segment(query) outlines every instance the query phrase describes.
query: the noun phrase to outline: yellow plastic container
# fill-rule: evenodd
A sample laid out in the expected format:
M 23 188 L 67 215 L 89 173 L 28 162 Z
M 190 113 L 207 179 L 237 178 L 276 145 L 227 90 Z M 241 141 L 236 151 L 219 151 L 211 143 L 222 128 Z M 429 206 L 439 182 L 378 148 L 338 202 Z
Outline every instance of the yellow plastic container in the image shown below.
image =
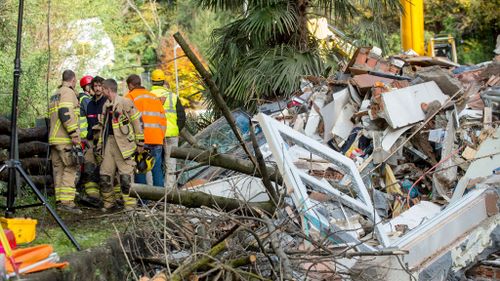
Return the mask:
M 16 243 L 19 244 L 32 242 L 36 236 L 36 228 L 37 220 L 33 219 L 25 218 L 4 218 L 0 218 L 0 222 L 3 228 L 10 229 L 14 234 L 16 239 Z

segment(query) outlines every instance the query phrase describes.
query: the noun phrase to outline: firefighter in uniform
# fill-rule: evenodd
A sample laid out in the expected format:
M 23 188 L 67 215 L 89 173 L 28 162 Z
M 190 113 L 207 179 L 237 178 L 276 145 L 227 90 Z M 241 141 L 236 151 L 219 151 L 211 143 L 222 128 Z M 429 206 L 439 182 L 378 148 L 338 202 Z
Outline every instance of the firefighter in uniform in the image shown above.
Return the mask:
M 79 165 L 74 153 L 75 149 L 81 148 L 81 142 L 79 124 L 79 119 L 80 107 L 75 90 L 76 81 L 76 77 L 74 72 L 70 70 L 64 70 L 62 77 L 62 82 L 55 94 L 51 96 L 49 108 L 50 123 L 49 138 L 49 142 L 51 149 L 51 159 L 53 167 L 56 202 L 58 210 L 79 214 L 82 214 L 81 210 L 77 207 L 74 202 L 76 190 L 75 187 L 77 179 Z
M 104 80 L 102 77 L 97 76 L 92 79 L 90 86 L 93 94 L 89 102 L 86 107 L 86 118 L 88 126 L 88 132 L 86 137 L 87 141 L 87 147 L 85 151 L 85 162 L 82 177 L 82 181 L 86 196 L 82 197 L 82 200 L 95 207 L 100 207 L 100 198 L 98 182 L 99 182 L 99 168 L 96 161 L 94 153 L 94 149 L 98 139 L 98 135 L 94 136 L 94 132 L 93 128 L 97 125 L 102 113 L 104 104 L 107 99 L 103 96 L 102 89 L 102 84 Z
M 172 147 L 178 147 L 178 141 L 179 133 L 184 126 L 186 119 L 184 108 L 177 95 L 167 89 L 168 84 L 165 79 L 165 74 L 161 69 L 157 69 L 152 72 L 151 76 L 152 84 L 151 92 L 161 99 L 166 115 L 167 126 L 165 134 L 164 149 L 164 162 L 166 167 L 165 174 L 165 187 L 175 187 L 177 182 L 175 173 L 176 169 L 176 159 L 170 157 Z
M 166 119 L 165 112 L 161 100 L 142 86 L 140 76 L 133 74 L 128 77 L 126 82 L 129 91 L 125 97 L 131 99 L 136 107 L 141 113 L 142 119 L 144 126 L 144 138 L 145 148 L 154 159 L 154 164 L 151 170 L 154 186 L 164 187 L 163 162 L 163 148 L 166 123 Z M 147 183 L 145 173 L 137 173 L 135 176 L 135 182 L 145 184 Z
M 129 193 L 135 168 L 134 154 L 143 152 L 144 146 L 144 138 L 140 113 L 135 107 L 131 100 L 117 95 L 117 82 L 112 79 L 108 79 L 103 82 L 103 93 L 108 99 L 104 105 L 101 131 L 96 150 L 101 152 L 102 157 L 102 161 L 100 169 L 100 181 L 101 195 L 104 207 L 102 211 L 108 211 L 118 208 L 115 199 L 112 182 L 117 170 L 118 172 L 120 185 L 126 211 L 132 209 L 136 206 L 136 199 L 129 197 Z

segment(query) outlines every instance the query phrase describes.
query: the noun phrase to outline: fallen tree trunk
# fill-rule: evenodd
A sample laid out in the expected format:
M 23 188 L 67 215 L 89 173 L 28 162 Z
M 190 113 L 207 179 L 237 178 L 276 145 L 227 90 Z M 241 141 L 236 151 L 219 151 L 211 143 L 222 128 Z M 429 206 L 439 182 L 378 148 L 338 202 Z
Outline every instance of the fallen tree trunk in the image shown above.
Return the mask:
M 188 148 L 172 147 L 171 157 L 179 159 L 189 160 L 208 165 L 220 167 L 256 177 L 262 177 L 262 176 L 251 161 L 246 159 L 242 159 L 229 154 L 212 153 L 212 151 L 195 148 Z M 280 172 L 275 167 L 267 165 L 267 172 L 271 180 L 279 184 L 282 184 L 282 178 Z
M 37 158 L 37 156 L 41 158 L 46 158 L 49 147 L 49 144 L 45 142 L 36 141 L 32 141 L 34 142 L 20 143 L 18 148 L 19 152 L 19 158 L 33 158 L 33 157 Z M 0 161 L 5 161 L 9 159 L 9 152 L 7 148 L 6 150 L 2 150 L 0 154 Z
M 39 126 L 41 127 L 25 128 L 18 128 L 18 138 L 19 142 L 38 141 L 48 141 L 48 130 L 47 126 Z M 10 129 L 11 124 L 10 120 L 4 118 L 0 118 L 0 147 L 5 148 L 9 147 L 8 142 L 10 142 L 11 128 Z M 8 144 L 5 146 L 6 142 Z
M 22 166 L 28 174 L 33 175 L 45 175 L 48 171 L 50 168 L 50 164 L 47 158 L 41 158 L 35 157 L 33 158 L 26 158 L 20 159 L 20 161 Z
M 131 192 L 130 193 L 132 197 L 139 197 L 142 199 L 159 201 L 163 199 L 166 194 L 166 201 L 169 203 L 181 205 L 190 208 L 199 208 L 203 206 L 217 209 L 221 209 L 228 212 L 240 209 L 245 212 L 253 212 L 255 208 L 262 210 L 270 214 L 274 214 L 275 208 L 273 202 L 266 202 L 250 203 L 231 198 L 216 196 L 202 192 L 182 190 L 169 188 L 166 189 L 143 184 L 132 184 Z
M 44 175 L 41 175 L 37 176 L 30 176 L 30 180 L 40 189 L 42 189 L 45 185 L 49 187 L 53 186 L 53 179 L 51 175 L 43 176 Z M 9 178 L 8 173 L 8 171 L 3 171 L 0 175 L 0 181 L 8 182 Z
M 21 165 L 24 169 L 29 175 L 44 175 L 48 173 L 48 169 L 50 169 L 49 161 L 45 158 L 39 158 L 35 157 L 33 158 L 26 158 L 20 159 Z M 2 159 L 0 161 L 1 165 L 7 159 Z M 1 172 L 6 174 L 6 171 Z
M 19 145 L 19 157 L 22 158 L 26 158 L 30 157 L 39 156 L 45 157 L 49 148 L 49 147 L 48 143 L 39 141 L 31 141 L 33 142 L 21 143 Z

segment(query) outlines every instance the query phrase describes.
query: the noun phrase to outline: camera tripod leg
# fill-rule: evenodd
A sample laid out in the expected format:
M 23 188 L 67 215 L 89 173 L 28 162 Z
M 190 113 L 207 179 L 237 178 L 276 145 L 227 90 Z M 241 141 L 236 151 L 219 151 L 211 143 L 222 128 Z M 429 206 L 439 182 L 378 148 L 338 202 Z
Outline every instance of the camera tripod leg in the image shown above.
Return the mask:
M 16 170 L 19 172 L 26 182 L 31 188 L 38 198 L 56 221 L 65 234 L 76 248 L 79 252 L 81 249 L 81 247 L 71 233 L 62 220 L 53 209 L 47 202 L 46 199 L 31 180 L 28 175 L 20 165 L 16 165 Z

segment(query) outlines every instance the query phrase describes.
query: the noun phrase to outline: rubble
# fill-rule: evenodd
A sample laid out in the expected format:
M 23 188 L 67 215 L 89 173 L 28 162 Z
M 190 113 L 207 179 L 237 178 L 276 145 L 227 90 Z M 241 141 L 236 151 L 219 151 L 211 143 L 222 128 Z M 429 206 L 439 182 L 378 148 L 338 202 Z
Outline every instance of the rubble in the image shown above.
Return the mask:
M 407 280 L 461 280 L 479 260 L 491 267 L 491 255 L 500 241 L 498 233 L 500 178 L 500 136 L 497 88 L 500 84 L 498 62 L 464 68 L 442 58 L 412 57 L 407 55 L 384 59 L 376 48 L 365 47 L 359 49 L 343 72 L 329 78 L 304 76 L 299 91 L 284 108 L 273 106 L 246 122 L 241 111 L 232 111 L 233 120 L 223 125 L 218 121 L 197 137 L 206 149 L 184 147 L 172 151 L 186 159 L 199 162 L 204 168 L 188 163 L 197 172 L 187 171 L 186 190 L 162 192 L 146 186 L 134 187 L 138 197 L 163 201 L 163 212 L 155 214 L 159 221 L 168 220 L 171 225 L 142 235 L 153 246 L 149 255 L 162 265 L 160 272 L 172 280 L 179 278 L 209 278 L 276 280 Z M 259 140 L 252 142 L 255 156 L 262 156 L 257 166 L 242 144 L 248 142 L 254 127 Z M 231 141 L 223 143 L 211 138 L 222 132 Z M 182 201 L 194 196 L 199 199 L 200 205 Z M 236 126 L 241 134 L 226 134 Z M 243 257 L 245 262 L 234 264 L 236 257 Z M 224 153 L 241 157 L 238 162 Z M 174 203 L 185 207 L 175 207 L 166 204 Z M 270 190 L 279 195 L 276 199 Z M 153 209 L 145 213 L 159 212 Z

